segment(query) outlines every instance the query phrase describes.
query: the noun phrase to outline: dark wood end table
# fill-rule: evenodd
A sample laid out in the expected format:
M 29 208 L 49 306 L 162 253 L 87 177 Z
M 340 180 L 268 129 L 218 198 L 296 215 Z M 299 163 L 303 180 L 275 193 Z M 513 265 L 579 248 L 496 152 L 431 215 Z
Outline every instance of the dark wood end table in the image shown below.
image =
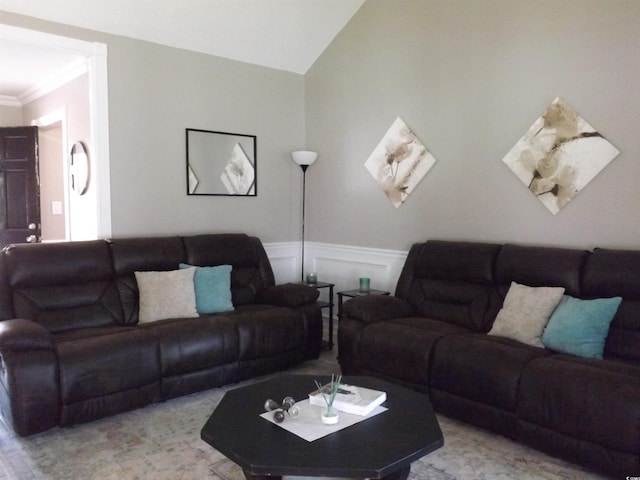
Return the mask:
M 386 411 L 359 423 L 311 442 L 305 440 L 260 416 L 264 411 L 264 400 L 271 398 L 279 402 L 286 396 L 291 396 L 298 401 L 308 398 L 308 393 L 315 388 L 314 379 L 324 383 L 330 381 L 328 376 L 282 375 L 273 379 L 228 391 L 202 429 L 201 438 L 241 467 L 247 480 L 277 480 L 284 475 L 307 476 L 368 478 L 402 480 L 407 478 L 412 462 L 441 447 L 445 441 L 427 395 L 371 377 L 343 377 L 345 383 L 387 391 Z M 295 420 L 287 417 L 284 422 Z
M 333 297 L 335 284 L 328 282 L 321 282 L 319 281 L 313 284 L 302 281 L 295 283 L 306 285 L 318 289 L 328 289 L 328 294 L 327 301 L 317 301 L 317 304 L 321 309 L 328 308 L 329 312 L 328 319 L 328 340 L 322 340 L 322 350 L 333 350 L 333 312 L 334 302 Z

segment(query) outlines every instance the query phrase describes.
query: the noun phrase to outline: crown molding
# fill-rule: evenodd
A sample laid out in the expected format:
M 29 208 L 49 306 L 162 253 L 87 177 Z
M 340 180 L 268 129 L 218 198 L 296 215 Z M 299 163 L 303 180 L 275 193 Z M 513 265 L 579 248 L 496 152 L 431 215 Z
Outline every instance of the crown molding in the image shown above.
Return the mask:
M 13 96 L 5 95 L 0 95 L 0 106 L 15 107 L 22 107 L 22 104 L 18 98 Z
M 41 80 L 21 93 L 18 97 L 20 104 L 23 105 L 30 103 L 59 88 L 71 81 L 88 72 L 87 58 L 80 57 L 67 64 L 59 70 Z

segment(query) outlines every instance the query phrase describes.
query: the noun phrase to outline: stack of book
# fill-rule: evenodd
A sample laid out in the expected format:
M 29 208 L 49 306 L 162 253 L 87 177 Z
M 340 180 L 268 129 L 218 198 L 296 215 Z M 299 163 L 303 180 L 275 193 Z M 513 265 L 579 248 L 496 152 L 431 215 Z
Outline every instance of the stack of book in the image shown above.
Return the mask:
M 340 384 L 338 391 L 333 402 L 333 407 L 340 411 L 361 416 L 365 416 L 369 414 L 386 400 L 386 394 L 385 392 L 352 385 Z M 323 407 L 326 407 L 326 403 L 323 397 L 323 393 L 328 394 L 331 389 L 331 384 L 326 384 L 321 389 L 313 391 L 309 395 L 309 400 L 310 404 Z

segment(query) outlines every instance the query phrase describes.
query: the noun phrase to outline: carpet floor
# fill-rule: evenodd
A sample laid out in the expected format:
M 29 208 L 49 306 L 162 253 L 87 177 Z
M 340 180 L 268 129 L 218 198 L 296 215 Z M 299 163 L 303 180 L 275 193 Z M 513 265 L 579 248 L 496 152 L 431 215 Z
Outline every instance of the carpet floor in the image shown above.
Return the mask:
M 240 468 L 200 439 L 200 430 L 226 390 L 240 386 L 232 385 L 195 394 L 70 428 L 60 428 L 25 438 L 19 438 L 0 424 L 0 480 L 185 480 L 200 479 L 245 480 Z M 445 446 L 412 464 L 409 480 L 463 480 L 476 479 L 499 480 L 515 479 L 576 480 L 594 480 L 603 478 L 573 465 L 512 442 L 507 439 L 439 415 L 439 421 L 445 437 Z M 318 361 L 307 362 L 289 372 L 303 374 L 327 374 L 339 372 L 334 352 L 325 352 Z

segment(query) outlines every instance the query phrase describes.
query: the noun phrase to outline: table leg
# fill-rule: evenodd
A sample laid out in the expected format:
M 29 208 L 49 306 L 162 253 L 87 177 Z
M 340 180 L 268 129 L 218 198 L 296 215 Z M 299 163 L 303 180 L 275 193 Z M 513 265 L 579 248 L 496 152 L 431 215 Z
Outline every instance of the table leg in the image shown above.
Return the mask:
M 330 285 L 329 290 L 329 349 L 332 350 L 333 348 L 333 312 L 334 302 L 333 293 L 334 287 Z
M 255 475 L 246 470 L 243 470 L 246 480 L 281 480 L 282 478 L 281 476 L 261 475 Z
M 408 465 L 391 474 L 383 478 L 383 480 L 406 480 L 410 472 L 410 465 Z

